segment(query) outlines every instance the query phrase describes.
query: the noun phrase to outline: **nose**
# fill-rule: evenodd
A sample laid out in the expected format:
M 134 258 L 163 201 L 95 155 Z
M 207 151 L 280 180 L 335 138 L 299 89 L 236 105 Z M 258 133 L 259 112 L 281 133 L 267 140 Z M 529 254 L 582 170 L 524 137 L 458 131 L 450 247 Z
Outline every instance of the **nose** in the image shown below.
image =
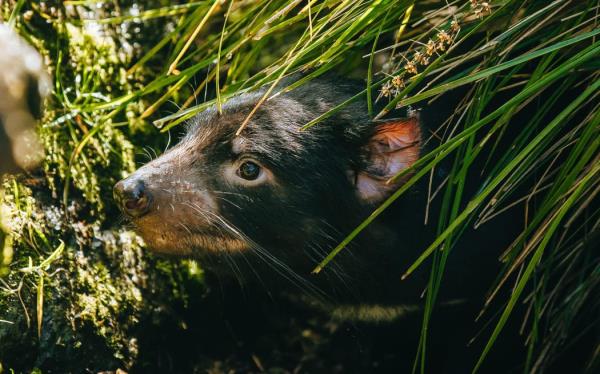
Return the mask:
M 127 178 L 127 179 L 122 180 L 115 185 L 113 189 L 113 194 L 115 199 L 119 205 L 120 209 L 126 214 L 132 217 L 137 218 L 142 216 L 148 212 L 151 200 L 151 196 L 145 187 L 143 181 L 136 179 Z

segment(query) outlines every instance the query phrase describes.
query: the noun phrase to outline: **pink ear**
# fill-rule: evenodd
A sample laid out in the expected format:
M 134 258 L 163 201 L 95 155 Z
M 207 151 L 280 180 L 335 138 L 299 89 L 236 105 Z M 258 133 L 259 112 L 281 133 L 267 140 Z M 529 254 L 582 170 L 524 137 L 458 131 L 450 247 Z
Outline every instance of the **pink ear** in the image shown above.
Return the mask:
M 366 146 L 367 160 L 365 168 L 356 174 L 356 186 L 360 197 L 370 203 L 378 202 L 384 198 L 404 180 L 397 180 L 393 183 L 386 184 L 387 180 L 412 165 L 418 160 L 420 152 L 421 134 L 418 117 L 412 117 L 393 121 L 379 125 Z

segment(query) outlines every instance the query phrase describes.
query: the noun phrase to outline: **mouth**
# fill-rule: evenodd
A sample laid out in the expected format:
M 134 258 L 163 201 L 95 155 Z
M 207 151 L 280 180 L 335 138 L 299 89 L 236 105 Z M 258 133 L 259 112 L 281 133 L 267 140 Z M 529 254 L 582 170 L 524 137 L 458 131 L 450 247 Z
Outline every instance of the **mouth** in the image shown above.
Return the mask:
M 193 251 L 199 251 L 213 253 L 218 253 L 222 252 L 233 253 L 249 250 L 249 246 L 245 241 L 231 237 L 211 235 L 203 234 L 205 235 L 190 235 L 189 237 L 185 238 L 192 250 Z
M 207 254 L 234 253 L 246 251 L 250 249 L 249 244 L 244 240 L 227 235 L 223 232 L 211 230 L 209 231 L 193 231 L 183 225 L 176 227 L 162 223 L 148 224 L 142 219 L 132 219 L 135 231 L 143 238 L 147 248 L 154 252 L 168 255 L 188 257 L 200 257 Z

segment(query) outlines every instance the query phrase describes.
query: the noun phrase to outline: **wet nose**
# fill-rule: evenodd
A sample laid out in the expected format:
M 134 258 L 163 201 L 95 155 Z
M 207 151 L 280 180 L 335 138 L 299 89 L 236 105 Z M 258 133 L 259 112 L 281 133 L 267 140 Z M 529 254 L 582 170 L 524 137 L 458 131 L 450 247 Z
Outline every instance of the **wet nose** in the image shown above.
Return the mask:
M 134 179 L 132 180 L 128 179 L 120 180 L 114 187 L 113 191 L 114 197 L 123 212 L 128 215 L 135 218 L 140 217 L 147 213 L 150 207 L 151 197 L 144 185 L 143 181 Z

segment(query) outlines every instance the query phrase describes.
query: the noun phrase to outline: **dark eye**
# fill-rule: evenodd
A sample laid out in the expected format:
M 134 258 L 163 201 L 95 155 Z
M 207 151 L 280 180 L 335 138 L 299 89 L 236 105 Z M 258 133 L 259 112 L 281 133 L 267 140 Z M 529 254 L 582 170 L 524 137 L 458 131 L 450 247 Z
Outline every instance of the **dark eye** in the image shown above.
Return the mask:
M 248 180 L 254 180 L 258 178 L 260 174 L 261 171 L 260 166 L 255 163 L 251 161 L 244 161 L 240 166 L 238 170 L 238 175 L 242 178 Z

